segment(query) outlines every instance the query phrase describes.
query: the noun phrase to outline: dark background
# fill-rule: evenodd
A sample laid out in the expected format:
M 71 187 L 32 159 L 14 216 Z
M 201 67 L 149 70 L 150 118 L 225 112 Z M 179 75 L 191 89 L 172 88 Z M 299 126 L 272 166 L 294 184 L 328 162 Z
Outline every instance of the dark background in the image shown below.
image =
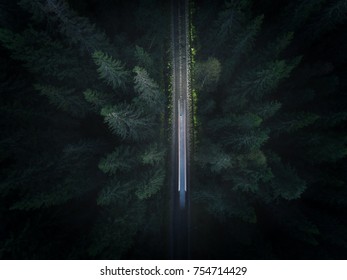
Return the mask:
M 1 127 L 0 150 L 0 259 L 166 259 L 169 255 L 169 212 L 168 172 L 169 168 L 170 42 L 170 3 L 157 0 L 119 1 L 104 0 L 100 1 L 1 1 L 0 6 L 0 121 Z M 196 52 L 192 66 L 196 101 L 193 114 L 196 118 L 191 187 L 191 259 L 343 259 L 347 258 L 346 123 L 347 115 L 346 80 L 346 22 L 347 2 L 335 0 L 295 1 L 244 1 L 191 1 L 192 46 Z

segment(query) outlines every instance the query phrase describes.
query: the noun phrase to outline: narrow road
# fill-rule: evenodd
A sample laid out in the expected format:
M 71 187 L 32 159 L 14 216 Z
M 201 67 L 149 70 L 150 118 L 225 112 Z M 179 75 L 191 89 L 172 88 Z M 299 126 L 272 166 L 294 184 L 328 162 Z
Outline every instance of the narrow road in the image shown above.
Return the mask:
M 189 69 L 190 57 L 189 34 L 189 0 L 172 0 L 171 13 L 172 20 L 171 23 L 171 40 L 172 62 L 172 139 L 172 152 L 171 156 L 172 168 L 171 172 L 172 176 L 171 185 L 171 242 L 170 246 L 172 259 L 189 259 L 189 209 L 190 205 L 189 200 L 189 146 L 190 114 L 188 109 L 190 108 L 190 82 Z

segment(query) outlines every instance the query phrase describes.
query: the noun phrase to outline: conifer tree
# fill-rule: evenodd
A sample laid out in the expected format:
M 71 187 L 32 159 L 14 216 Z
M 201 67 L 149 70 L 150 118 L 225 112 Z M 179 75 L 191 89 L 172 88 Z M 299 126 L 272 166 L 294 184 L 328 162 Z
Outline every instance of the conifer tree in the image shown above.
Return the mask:
M 22 21 L 22 27 L 13 29 L 8 25 L 0 30 L 0 43 L 12 57 L 4 59 L 14 67 L 9 73 L 24 72 L 24 84 L 13 96 L 7 95 L 1 106 L 8 138 L 1 138 L 1 159 L 8 169 L 1 173 L 1 213 L 10 217 L 6 223 L 10 229 L 7 234 L 0 233 L 1 245 L 1 254 L 10 258 L 105 258 L 121 258 L 135 242 L 135 236 L 149 236 L 144 226 L 146 212 L 149 219 L 160 221 L 155 215 L 161 215 L 160 211 L 153 211 L 153 200 L 158 207 L 162 203 L 159 199 L 166 176 L 164 165 L 166 153 L 160 131 L 165 99 L 157 81 L 161 84 L 165 65 L 162 60 L 164 51 L 163 44 L 166 29 L 162 25 L 160 34 L 153 32 L 154 25 L 147 31 L 133 25 L 133 18 L 126 19 L 124 24 L 142 32 L 141 38 L 119 36 L 113 41 L 90 19 L 71 9 L 67 1 L 59 0 L 20 0 L 17 9 L 21 16 L 27 11 L 31 17 L 29 22 Z M 59 218 L 52 220 L 52 228 L 46 238 L 37 233 L 39 220 L 50 221 L 49 215 Z M 10 220 L 22 215 L 29 218 L 26 225 L 17 226 Z M 156 38 L 152 45 L 146 46 L 144 38 L 150 38 L 154 34 Z M 36 250 L 39 238 L 43 238 L 48 245 Z M 33 244 L 33 248 L 26 248 L 24 243 L 17 241 L 24 238 Z M 77 224 L 73 229 L 84 234 L 71 234 L 68 224 Z M 158 20 L 166 20 L 154 5 Z M 161 224 L 157 224 L 150 234 L 158 234 Z M 72 250 L 59 250 L 70 246 L 65 245 L 73 243 Z M 143 46 L 150 51 L 138 48 L 128 46 Z M 26 220 L 19 218 L 19 223 Z
M 108 84 L 115 90 L 120 87 L 124 87 L 125 83 L 125 81 L 127 78 L 127 72 L 125 71 L 123 66 L 122 66 L 120 61 L 116 61 L 111 57 L 106 54 L 105 54 L 100 51 L 97 51 L 93 53 L 93 59 L 95 63 L 98 67 L 97 71 L 98 71 L 100 78 L 104 80 Z
M 222 244 L 230 243 L 233 248 L 240 246 L 242 253 L 252 249 L 254 245 L 267 243 L 260 236 L 277 236 L 268 246 L 282 250 L 273 255 L 282 258 L 299 258 L 298 247 L 305 246 L 304 257 L 313 258 L 330 255 L 319 251 L 320 246 L 332 246 L 326 230 L 328 220 L 320 224 L 318 208 L 328 209 L 340 217 L 345 216 L 339 211 L 345 211 L 343 199 L 338 199 L 337 192 L 343 197 L 346 178 L 341 171 L 346 162 L 345 116 L 343 107 L 346 101 L 340 93 L 345 91 L 345 84 L 340 81 L 346 77 L 340 71 L 347 60 L 340 47 L 347 44 L 342 31 L 346 22 L 345 1 L 317 1 L 309 2 L 299 0 L 278 4 L 279 12 L 273 13 L 268 3 L 258 4 L 254 1 L 227 1 L 214 17 L 214 24 L 207 28 L 204 22 L 195 18 L 197 33 L 197 61 L 195 65 L 195 88 L 198 92 L 197 114 L 198 122 L 197 132 L 199 140 L 194 155 L 194 172 L 192 192 L 193 205 L 206 215 L 204 219 L 222 221 L 217 224 L 228 234 Z M 213 56 L 220 62 L 220 78 L 215 85 L 208 90 L 202 86 L 203 61 Z M 245 245 L 238 245 L 244 241 L 244 233 L 235 229 L 236 223 L 239 229 L 241 224 L 256 235 Z M 340 245 L 346 242 L 340 238 L 344 230 L 344 224 L 336 235 Z M 283 244 L 291 244 L 293 250 Z M 209 238 L 217 239 L 214 233 Z M 235 242 L 229 241 L 232 234 Z M 249 252 L 243 256 L 249 259 Z M 203 238 L 195 235 L 203 243 Z M 221 245 L 220 251 L 226 251 Z M 335 227 L 332 220 L 330 226 Z M 327 33 L 333 30 L 337 33 Z
M 147 72 L 143 69 L 139 67 L 134 67 L 134 71 L 136 75 L 134 79 L 135 85 L 134 87 L 138 94 L 138 99 L 140 104 L 145 104 L 149 111 L 154 111 L 158 113 L 163 113 L 165 101 L 164 96 L 158 85 L 150 78 Z
M 118 135 L 123 139 L 128 138 L 135 140 L 144 139 L 150 135 L 151 123 L 151 119 L 147 117 L 144 117 L 142 112 L 134 106 L 125 104 L 121 104 L 111 107 L 106 107 L 101 110 L 101 115 L 104 116 L 105 120 L 112 132 Z

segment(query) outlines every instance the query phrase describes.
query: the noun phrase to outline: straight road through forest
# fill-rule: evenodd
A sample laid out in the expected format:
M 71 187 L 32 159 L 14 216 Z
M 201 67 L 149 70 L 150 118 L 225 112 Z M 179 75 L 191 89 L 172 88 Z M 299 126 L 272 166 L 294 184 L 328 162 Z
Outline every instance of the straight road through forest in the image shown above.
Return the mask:
M 172 152 L 171 157 L 172 166 L 171 173 L 172 177 L 171 182 L 171 247 L 171 258 L 176 259 L 185 259 L 189 258 L 189 177 L 189 140 L 190 116 L 188 108 L 190 108 L 189 90 L 190 88 L 189 84 L 190 80 L 189 73 L 190 49 L 189 42 L 189 21 L 188 0 L 172 0 L 171 5 L 171 41 L 172 63 L 172 140 Z

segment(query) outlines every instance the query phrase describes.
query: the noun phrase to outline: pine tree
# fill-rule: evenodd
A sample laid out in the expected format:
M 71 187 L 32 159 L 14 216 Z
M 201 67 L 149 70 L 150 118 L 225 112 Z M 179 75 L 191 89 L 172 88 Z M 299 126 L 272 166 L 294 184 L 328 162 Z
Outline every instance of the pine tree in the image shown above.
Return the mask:
M 297 66 L 300 61 L 300 57 L 288 63 L 283 60 L 278 60 L 268 63 L 257 69 L 248 73 L 241 77 L 237 80 L 233 89 L 234 94 L 243 96 L 257 98 L 255 99 L 259 100 L 266 94 L 268 94 L 275 89 L 282 80 L 288 77 L 291 71 Z
M 306 182 L 300 178 L 295 170 L 290 165 L 282 163 L 278 157 L 272 155 L 271 166 L 274 177 L 270 183 L 273 190 L 272 193 L 274 199 L 281 197 L 287 200 L 291 200 L 300 198 L 300 197 L 306 188 Z
M 6 137 L 1 137 L 1 164 L 7 168 L 1 171 L 0 215 L 6 217 L 7 233 L 0 232 L 0 255 L 11 258 L 106 258 L 121 258 L 133 244 L 144 236 L 148 237 L 148 231 L 144 230 L 147 217 L 160 222 L 161 211 L 153 211 L 153 203 L 157 207 L 165 202 L 159 200 L 165 177 L 164 163 L 166 156 L 159 130 L 165 101 L 163 92 L 154 80 L 163 85 L 164 57 L 165 25 L 160 26 L 160 35 L 154 28 L 158 20 L 166 21 L 160 10 L 153 5 L 158 16 L 148 31 L 133 24 L 133 17 L 124 18 L 124 26 L 117 26 L 117 32 L 129 27 L 129 34 L 117 35 L 113 43 L 98 28 L 100 22 L 93 22 L 70 8 L 67 1 L 59 0 L 22 0 L 18 2 L 22 10 L 17 10 L 19 23 L 16 27 L 6 24 L 0 31 L 0 43 L 5 49 L 0 57 L 5 67 L 1 73 L 8 71 L 10 78 L 14 77 L 13 73 L 26 76 L 12 92 L 9 78 L 0 74 L 2 92 L 9 92 L 1 97 L 1 121 Z M 119 60 L 120 56 L 128 64 L 139 71 L 134 73 L 128 70 L 128 66 Z M 156 101 L 156 112 L 152 111 L 152 101 Z M 153 34 L 155 38 L 149 46 L 147 38 L 152 39 Z M 38 246 L 41 241 L 48 245 Z M 36 91 L 29 85 L 34 83 Z M 50 224 L 45 228 L 40 224 Z M 33 245 L 27 247 L 26 241 Z
M 150 73 L 153 73 L 154 65 L 153 59 L 152 58 L 149 53 L 145 51 L 142 47 L 139 46 L 135 46 L 135 56 L 139 66 L 140 67 L 144 69 Z
M 141 155 L 141 162 L 144 164 L 149 165 L 156 166 L 160 165 L 164 163 L 166 153 L 166 149 L 163 146 L 156 143 L 157 144 L 150 145 Z
M 254 244 L 266 243 L 260 236 L 276 236 L 269 246 L 282 250 L 274 255 L 280 258 L 315 258 L 333 254 L 320 251 L 318 245 L 337 250 L 338 246 L 330 244 L 333 234 L 326 234 L 327 221 L 320 225 L 318 208 L 338 213 L 340 218 L 344 216 L 341 212 L 345 204 L 343 197 L 346 178 L 342 175 L 346 160 L 345 121 L 345 111 L 343 107 L 346 101 L 340 93 L 345 91 L 345 83 L 340 83 L 346 76 L 340 72 L 346 60 L 341 47 L 346 43 L 343 34 L 346 16 L 345 1 L 315 1 L 311 2 L 298 0 L 290 3 L 279 3 L 274 14 L 272 2 L 259 4 L 251 1 L 238 1 L 226 2 L 219 11 L 212 28 L 208 29 L 203 21 L 195 19 L 197 30 L 197 61 L 195 65 L 195 86 L 199 94 L 197 110 L 198 126 L 197 132 L 199 141 L 195 153 L 195 171 L 192 190 L 193 205 L 204 214 L 204 218 L 210 222 L 218 218 L 222 223 L 214 223 L 228 233 L 222 242 L 247 253 L 246 258 L 254 251 Z M 220 79 L 207 91 L 202 86 L 203 61 L 215 56 L 220 63 Z M 246 226 L 254 235 L 248 244 L 239 245 L 244 233 L 236 232 L 235 224 Z M 340 227 L 337 235 L 338 243 L 344 246 L 346 240 L 341 237 L 345 227 Z M 301 243 L 304 248 L 301 256 L 298 252 Z M 200 236 L 194 235 L 202 243 L 207 242 Z M 217 234 L 213 233 L 207 238 L 216 239 Z M 346 255 L 344 249 L 335 254 Z M 235 242 L 229 241 L 232 235 Z M 243 202 L 238 204 L 237 197 Z M 334 228 L 334 221 L 329 225 Z
M 253 46 L 255 38 L 259 31 L 261 27 L 263 20 L 263 15 L 255 18 L 252 22 L 247 25 L 249 26 L 244 27 L 240 33 L 236 35 L 235 44 L 232 48 L 232 52 L 225 62 L 223 67 L 225 70 L 223 74 L 227 80 L 232 75 L 236 67 L 247 54 L 249 53 Z
M 140 227 L 145 222 L 145 206 L 140 203 L 128 203 L 126 206 L 127 211 L 120 213 L 115 205 L 105 208 L 102 214 L 99 218 L 92 232 L 92 237 L 93 243 L 89 246 L 88 251 L 90 258 L 101 258 L 120 259 L 127 251 L 133 243 L 133 239 L 138 232 Z
M 107 155 L 107 157 L 100 160 L 99 167 L 104 173 L 112 174 L 116 174 L 119 172 L 129 171 L 133 168 L 136 163 L 136 151 L 132 148 L 128 146 L 119 146 L 121 147 L 117 147 L 115 151 Z
M 139 93 L 138 100 L 139 104 L 145 104 L 149 111 L 153 111 L 159 113 L 163 113 L 165 101 L 164 96 L 158 85 L 150 78 L 146 70 L 139 67 L 134 67 L 134 71 L 136 75 L 134 79 L 135 84 L 134 87 L 137 93 Z
M 77 76 L 81 73 L 85 73 L 85 71 L 80 69 L 85 65 L 79 66 L 78 53 L 73 49 L 60 42 L 53 39 L 45 32 L 29 28 L 20 34 L 13 33 L 11 30 L 5 29 L 0 29 L 0 40 L 5 47 L 12 51 L 11 56 L 15 59 L 23 61 L 28 69 L 30 71 L 37 75 L 42 75 L 45 79 L 49 78 L 52 79 L 53 77 L 59 81 L 67 79 L 71 79 Z M 81 82 L 76 79 L 76 83 L 78 84 Z
M 45 96 L 49 99 L 50 103 L 56 106 L 57 108 L 70 113 L 72 116 L 83 118 L 88 111 L 88 107 L 85 101 L 80 95 L 80 94 L 73 89 L 63 88 L 65 87 L 59 88 L 47 85 L 35 85 L 36 90 L 40 91 L 40 94 Z
M 141 200 L 150 198 L 151 197 L 159 191 L 163 185 L 165 177 L 165 171 L 163 167 L 163 166 L 151 170 L 149 173 L 145 174 L 143 179 L 141 180 L 141 184 L 139 184 L 135 193 L 137 197 Z
M 24 193 L 23 197 L 12 205 L 10 209 L 13 210 L 29 210 L 43 207 L 44 208 L 62 204 L 68 201 L 79 197 L 95 188 L 94 181 L 82 175 L 90 170 L 95 163 L 95 157 L 99 150 L 98 148 L 99 144 L 91 141 L 80 141 L 79 143 L 67 145 L 58 159 L 57 163 L 51 160 L 46 168 L 47 176 L 46 178 L 40 177 L 47 183 L 54 178 L 58 178 L 57 182 L 46 186 L 46 190 L 40 190 L 41 184 L 29 188 L 21 189 Z M 45 162 L 38 164 L 36 163 L 31 169 L 36 173 L 30 173 L 30 176 L 39 175 L 37 171 L 41 172 L 42 170 L 37 170 L 37 166 Z M 79 169 L 74 171 L 73 167 L 77 164 L 79 165 Z M 59 181 L 59 176 L 61 177 Z
M 219 80 L 221 71 L 221 65 L 217 58 L 210 57 L 204 62 L 196 62 L 194 70 L 194 87 L 198 90 L 210 91 L 214 89 Z
M 150 118 L 142 115 L 144 114 L 134 106 L 123 103 L 112 107 L 105 107 L 101 109 L 101 114 L 104 118 L 106 124 L 107 123 L 110 129 L 114 134 L 119 135 L 123 139 L 128 138 L 137 141 L 142 139 L 146 139 L 147 137 L 151 136 L 151 132 L 152 122 Z
M 235 34 L 239 33 L 242 29 L 243 24 L 247 21 L 248 16 L 247 11 L 250 5 L 250 1 L 244 0 L 246 1 L 229 1 L 225 3 L 225 10 L 219 13 L 219 17 L 215 24 L 218 31 L 216 32 L 212 31 L 211 33 L 216 35 L 211 37 L 214 39 L 210 41 L 215 42 L 215 47 L 220 47 L 225 44 L 226 41 L 230 38 L 235 38 Z
M 108 207 L 111 205 L 121 205 L 125 207 L 130 203 L 131 197 L 131 192 L 135 190 L 134 189 L 136 185 L 135 181 L 124 182 L 120 182 L 117 178 L 117 177 L 108 182 L 107 186 L 102 189 L 97 199 L 97 204 L 102 206 L 106 206 Z
M 19 5 L 32 14 L 34 20 L 39 22 L 44 21 L 51 21 L 57 25 L 60 32 L 66 36 L 71 43 L 77 45 L 82 52 L 86 52 L 90 54 L 96 51 L 101 51 L 110 55 L 114 55 L 114 48 L 109 41 L 105 34 L 101 32 L 86 18 L 80 17 L 71 9 L 69 7 L 66 1 L 62 0 L 47 0 L 49 1 L 41 0 L 20 0 Z
M 272 128 L 273 133 L 290 133 L 303 128 L 311 125 L 315 123 L 319 117 L 319 116 L 312 113 L 300 112 L 297 112 L 288 114 L 282 114 L 276 121 Z
M 87 89 L 84 93 L 85 100 L 93 105 L 95 111 L 98 112 L 110 102 L 110 98 L 109 95 L 103 92 L 98 91 L 89 89 Z
M 97 51 L 93 53 L 93 59 L 98 68 L 97 70 L 101 79 L 102 79 L 114 89 L 116 90 L 120 87 L 124 87 L 127 76 L 128 75 L 123 66 L 122 66 L 120 61 L 115 60 L 111 57 L 104 53 L 100 51 Z
M 346 148 L 347 140 L 347 136 L 344 134 L 332 133 L 320 134 L 316 133 L 314 134 L 310 134 L 306 136 L 309 137 L 304 140 L 307 145 L 305 152 L 309 161 L 318 163 L 325 162 L 336 162 L 341 159 L 345 158 L 347 155 L 347 146 Z
M 207 143 L 199 149 L 202 151 L 197 154 L 197 155 L 195 159 L 198 165 L 200 165 L 203 169 L 213 171 L 211 172 L 219 173 L 223 170 L 232 167 L 234 163 L 231 156 L 228 154 L 220 147 L 211 143 Z

